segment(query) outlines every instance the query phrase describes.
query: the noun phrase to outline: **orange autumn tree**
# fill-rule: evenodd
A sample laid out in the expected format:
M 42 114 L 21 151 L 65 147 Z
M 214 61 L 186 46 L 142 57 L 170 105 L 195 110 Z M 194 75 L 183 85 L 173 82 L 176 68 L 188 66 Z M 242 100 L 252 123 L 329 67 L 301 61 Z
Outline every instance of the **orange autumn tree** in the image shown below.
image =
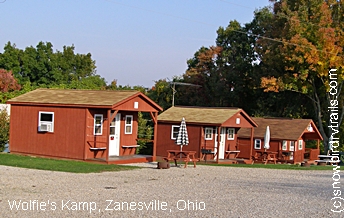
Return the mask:
M 343 16 L 344 8 L 343 1 L 329 0 L 328 1 L 318 0 L 309 1 L 303 0 L 270 0 L 273 4 L 271 15 L 267 21 L 261 22 L 265 27 L 264 37 L 259 39 L 257 50 L 261 57 L 261 65 L 266 67 L 265 71 L 267 72 L 261 80 L 261 86 L 267 91 L 292 91 L 308 97 L 309 102 L 313 109 L 318 127 L 324 139 L 324 149 L 326 153 L 329 148 L 329 143 L 330 137 L 338 137 L 343 126 L 344 106 L 344 91 L 343 87 L 344 75 L 343 71 L 344 65 L 343 49 L 344 43 L 344 20 Z M 329 73 L 330 69 L 333 69 L 333 76 L 331 81 Z M 329 106 L 338 111 L 329 110 Z M 337 129 L 333 124 L 335 120 Z M 329 93 L 332 88 L 332 94 Z
M 16 90 L 20 90 L 21 87 L 20 86 L 17 82 L 17 81 L 14 77 L 12 73 L 12 71 L 8 71 L 3 69 L 0 69 L 0 92 L 7 92 Z

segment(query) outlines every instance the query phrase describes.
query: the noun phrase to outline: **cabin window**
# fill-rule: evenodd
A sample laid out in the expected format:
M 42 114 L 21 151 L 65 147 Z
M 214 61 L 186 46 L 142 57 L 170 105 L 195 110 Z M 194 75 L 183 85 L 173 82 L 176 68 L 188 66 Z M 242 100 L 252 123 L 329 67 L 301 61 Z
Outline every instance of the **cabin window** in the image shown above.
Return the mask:
M 172 125 L 171 138 L 171 139 L 176 140 L 177 138 L 180 126 L 174 125 Z
M 227 131 L 227 139 L 230 140 L 234 140 L 235 129 L 233 128 L 228 128 Z
M 287 150 L 287 141 L 283 140 L 282 143 L 282 150 Z
M 54 132 L 54 112 L 39 112 L 39 117 L 38 130 L 41 132 Z
M 309 124 L 307 128 L 307 129 L 309 132 L 313 132 L 313 128 L 311 124 Z
M 102 135 L 103 125 L 103 115 L 101 114 L 95 114 L 94 117 L 94 135 Z
M 212 140 L 212 135 L 214 134 L 212 134 L 213 132 L 213 128 L 208 127 L 206 128 L 205 129 L 205 140 Z
M 294 146 L 295 142 L 294 141 L 290 141 L 290 146 L 289 150 L 292 151 L 294 151 Z
M 126 115 L 125 120 L 125 134 L 132 134 L 133 122 L 133 116 L 131 115 Z
M 255 139 L 254 144 L 254 148 L 257 149 L 261 149 L 261 139 Z
M 303 148 L 303 140 L 299 140 L 298 142 L 298 146 L 299 150 L 302 150 Z

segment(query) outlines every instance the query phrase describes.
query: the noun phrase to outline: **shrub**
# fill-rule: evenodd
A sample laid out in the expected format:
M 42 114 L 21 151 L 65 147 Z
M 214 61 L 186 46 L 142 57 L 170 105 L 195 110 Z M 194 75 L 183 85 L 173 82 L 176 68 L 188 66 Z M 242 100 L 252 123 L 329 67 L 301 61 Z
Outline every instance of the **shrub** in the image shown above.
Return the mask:
M 9 127 L 10 129 L 9 115 L 8 115 L 6 110 L 0 110 L 0 151 L 1 153 L 4 149 L 5 145 L 8 141 L 9 137 Z

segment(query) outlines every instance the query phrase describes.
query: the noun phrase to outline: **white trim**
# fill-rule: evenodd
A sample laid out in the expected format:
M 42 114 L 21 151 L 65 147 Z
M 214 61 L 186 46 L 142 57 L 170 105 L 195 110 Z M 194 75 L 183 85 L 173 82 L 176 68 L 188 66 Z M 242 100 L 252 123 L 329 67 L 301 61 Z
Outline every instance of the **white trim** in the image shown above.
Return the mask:
M 205 132 L 204 136 L 205 140 L 212 140 L 213 138 L 213 128 L 211 127 L 207 127 L 205 128 Z M 207 134 L 210 134 L 210 137 L 207 137 Z M 208 133 L 206 132 L 209 131 Z
M 38 131 L 43 132 L 54 132 L 54 112 L 51 112 L 39 111 L 38 122 Z M 42 121 L 41 119 L 41 115 L 44 114 L 51 114 L 52 116 L 52 121 Z
M 287 149 L 287 142 L 288 141 L 284 140 L 282 142 L 282 150 L 286 151 Z
M 125 134 L 132 134 L 133 130 L 133 115 L 126 115 L 125 118 Z M 130 118 L 130 122 L 128 125 L 127 122 L 127 118 Z M 127 131 L 127 127 L 130 127 L 130 131 Z
M 227 128 L 227 139 L 230 140 L 234 140 L 235 136 L 235 128 Z M 230 137 L 229 132 L 230 130 L 234 132 L 232 134 L 233 136 L 234 137 Z
M 94 114 L 94 135 L 102 135 L 103 125 L 103 114 Z M 100 122 L 101 122 L 100 124 L 96 124 L 96 118 L 99 117 L 100 117 Z M 96 127 L 100 127 L 100 133 L 96 133 Z
M 254 139 L 254 148 L 257 149 L 261 149 L 261 139 Z M 256 146 L 258 141 L 259 142 L 259 146 L 260 147 Z
M 176 140 L 177 139 L 177 135 L 179 131 L 180 126 L 176 125 L 172 125 L 171 128 L 171 138 L 172 140 Z M 174 138 L 174 132 L 175 134 L 174 128 L 178 128 L 178 131 L 176 131 L 176 135 Z
M 298 149 L 301 150 L 303 149 L 303 140 L 298 140 Z

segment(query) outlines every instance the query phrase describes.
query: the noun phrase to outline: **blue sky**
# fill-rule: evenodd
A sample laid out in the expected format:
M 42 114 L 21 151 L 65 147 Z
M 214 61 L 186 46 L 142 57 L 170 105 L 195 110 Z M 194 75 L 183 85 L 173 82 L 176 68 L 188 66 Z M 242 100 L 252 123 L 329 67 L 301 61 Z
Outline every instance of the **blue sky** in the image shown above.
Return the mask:
M 8 41 L 16 44 L 17 48 L 24 49 L 29 46 L 36 46 L 40 41 L 53 43 L 54 50 L 62 51 L 64 45 L 69 46 L 74 45 L 77 53 L 92 53 L 92 59 L 96 61 L 97 74 L 105 78 L 108 83 L 117 78 L 119 85 L 141 85 L 149 88 L 154 85 L 154 81 L 167 78 L 171 80 L 173 76 L 180 76 L 185 73 L 187 66 L 186 61 L 191 58 L 197 50 L 203 46 L 208 47 L 215 44 L 216 32 L 220 26 L 226 27 L 231 20 L 236 20 L 243 24 L 252 21 L 254 10 L 269 5 L 268 0 L 245 0 L 241 1 L 227 0 L 95 0 L 61 0 L 57 1 L 37 0 L 0 0 L 1 27 L 0 42 L 0 53 Z

